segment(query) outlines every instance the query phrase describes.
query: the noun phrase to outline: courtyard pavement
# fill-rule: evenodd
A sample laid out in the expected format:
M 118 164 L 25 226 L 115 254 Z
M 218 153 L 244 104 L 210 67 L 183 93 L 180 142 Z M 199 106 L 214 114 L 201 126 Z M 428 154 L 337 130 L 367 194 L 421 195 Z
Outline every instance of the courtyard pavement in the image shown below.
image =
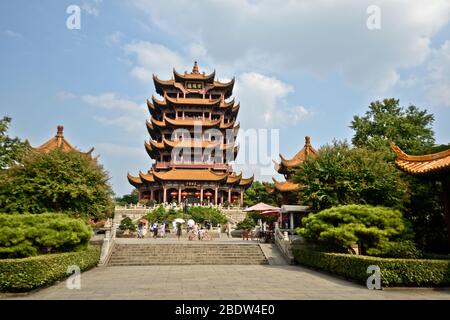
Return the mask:
M 161 300 L 172 299 L 178 300 L 183 299 L 280 299 L 284 300 L 293 299 L 368 299 L 450 299 L 450 290 L 424 289 L 401 289 L 371 290 L 359 285 L 299 266 L 281 265 L 207 265 L 185 266 L 168 265 L 164 266 L 97 267 L 81 274 L 81 289 L 74 290 L 67 289 L 65 280 L 53 286 L 22 296 L 5 296 L 1 298 L 14 299 L 143 299 Z

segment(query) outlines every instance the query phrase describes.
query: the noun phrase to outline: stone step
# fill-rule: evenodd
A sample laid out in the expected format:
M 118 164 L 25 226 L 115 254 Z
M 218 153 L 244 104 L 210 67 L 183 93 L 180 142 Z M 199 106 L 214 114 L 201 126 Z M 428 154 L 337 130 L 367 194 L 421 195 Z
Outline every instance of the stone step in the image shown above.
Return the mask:
M 144 265 L 240 265 L 238 264 L 247 265 L 256 264 L 254 265 L 268 264 L 267 260 L 258 244 L 206 244 L 196 243 L 170 244 L 166 243 L 154 244 L 147 244 L 116 244 L 108 263 L 109 266 Z

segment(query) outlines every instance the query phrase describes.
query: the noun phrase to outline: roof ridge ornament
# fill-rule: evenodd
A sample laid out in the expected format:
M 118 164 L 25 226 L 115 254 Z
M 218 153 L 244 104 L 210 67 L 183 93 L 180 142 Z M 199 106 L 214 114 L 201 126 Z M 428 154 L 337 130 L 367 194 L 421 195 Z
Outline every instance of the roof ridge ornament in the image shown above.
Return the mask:
M 56 137 L 63 137 L 63 132 L 64 128 L 63 125 L 58 125 L 57 128 L 57 132 Z
M 194 61 L 194 65 L 191 73 L 194 74 L 199 74 L 199 71 L 197 61 Z
M 305 136 L 305 146 L 311 146 L 310 140 L 310 136 Z

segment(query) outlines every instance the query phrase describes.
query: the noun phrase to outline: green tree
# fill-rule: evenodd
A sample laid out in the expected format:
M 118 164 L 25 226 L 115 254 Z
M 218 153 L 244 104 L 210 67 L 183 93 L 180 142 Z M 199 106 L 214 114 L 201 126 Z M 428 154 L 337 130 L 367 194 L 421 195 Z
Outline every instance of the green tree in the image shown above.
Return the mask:
M 103 168 L 85 156 L 77 152 L 65 152 L 58 149 L 46 154 L 34 152 L 25 157 L 20 165 L 15 165 L 3 172 L 0 181 L 0 211 L 7 213 L 26 213 L 63 212 L 77 216 L 90 217 L 97 219 L 102 219 L 111 215 L 113 207 L 112 198 L 112 190 L 108 183 L 109 178 Z
M 335 142 L 331 145 L 327 145 L 319 149 L 318 156 L 310 158 L 301 165 L 295 174 L 294 181 L 301 185 L 300 194 L 305 203 L 309 203 L 316 210 L 323 210 L 337 205 L 352 204 L 362 204 L 381 205 L 400 208 L 406 196 L 406 186 L 401 178 L 401 174 L 395 167 L 393 163 L 386 162 L 383 153 L 360 148 L 352 148 L 345 142 Z
M 397 144 L 403 150 L 408 153 L 414 154 L 423 152 L 424 150 L 433 146 L 434 142 L 434 134 L 432 127 L 434 116 L 425 110 L 421 110 L 415 106 L 411 105 L 405 108 L 399 106 L 399 100 L 391 98 L 373 102 L 369 105 L 369 109 L 364 116 L 354 116 L 350 128 L 356 131 L 351 141 L 355 147 L 362 147 L 374 150 L 389 152 L 389 145 L 392 141 Z
M 414 106 L 405 107 L 399 107 L 399 100 L 393 99 L 386 99 L 381 102 L 377 101 L 371 103 L 364 117 L 355 116 L 350 127 L 356 131 L 352 140 L 354 146 L 367 148 L 385 153 L 385 158 L 392 163 L 396 157 L 389 147 L 390 142 L 394 142 L 405 152 L 411 154 L 430 154 L 449 149 L 450 145 L 444 145 L 434 146 L 434 133 L 432 129 L 434 117 L 425 110 L 421 110 Z M 409 201 L 405 202 L 404 209 L 406 218 L 413 223 L 415 234 L 415 242 L 423 251 L 444 253 L 450 250 L 447 238 L 446 224 L 440 195 L 442 191 L 441 183 L 428 178 L 417 178 L 402 174 L 402 179 L 406 184 Z
M 267 203 L 267 204 L 276 206 L 277 204 L 277 200 L 275 195 L 267 192 L 266 187 L 265 185 L 258 181 L 254 181 L 251 187 L 244 191 L 244 206 L 252 206 L 258 203 L 262 202 Z
M 123 205 L 133 204 L 137 204 L 138 202 L 138 195 L 139 193 L 137 189 L 133 189 L 131 193 L 130 194 L 126 194 L 121 197 L 116 197 L 115 200 L 116 204 Z
M 11 122 L 11 117 L 3 117 L 3 119 L 0 119 L 0 169 L 5 169 L 14 164 L 20 161 L 22 158 L 31 148 L 27 140 L 23 141 L 18 138 L 19 137 L 12 138 L 7 135 L 7 132 Z
M 303 228 L 297 228 L 297 233 L 304 237 L 307 242 L 318 245 L 328 250 L 338 252 L 346 252 L 350 251 L 353 244 L 358 243 L 363 254 L 376 255 L 381 254 L 385 251 L 390 249 L 390 245 L 394 242 L 408 240 L 412 237 L 412 233 L 408 223 L 403 217 L 401 211 L 379 206 L 359 205 L 347 205 L 330 208 L 309 216 L 302 219 Z

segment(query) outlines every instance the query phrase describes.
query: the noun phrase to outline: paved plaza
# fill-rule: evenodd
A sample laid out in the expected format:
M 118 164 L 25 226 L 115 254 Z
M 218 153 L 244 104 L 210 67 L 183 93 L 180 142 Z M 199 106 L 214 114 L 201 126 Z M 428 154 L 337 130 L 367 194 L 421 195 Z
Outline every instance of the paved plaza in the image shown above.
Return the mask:
M 22 296 L 9 296 L 5 298 L 24 299 L 153 299 L 157 300 L 164 299 L 286 299 L 450 299 L 450 290 L 416 289 L 393 289 L 373 291 L 359 285 L 299 266 L 281 265 L 269 265 L 265 266 L 251 265 L 242 266 L 238 265 L 215 265 L 179 266 L 136 266 L 114 267 L 98 267 L 82 274 L 80 290 L 67 290 L 65 280 L 53 286 Z

